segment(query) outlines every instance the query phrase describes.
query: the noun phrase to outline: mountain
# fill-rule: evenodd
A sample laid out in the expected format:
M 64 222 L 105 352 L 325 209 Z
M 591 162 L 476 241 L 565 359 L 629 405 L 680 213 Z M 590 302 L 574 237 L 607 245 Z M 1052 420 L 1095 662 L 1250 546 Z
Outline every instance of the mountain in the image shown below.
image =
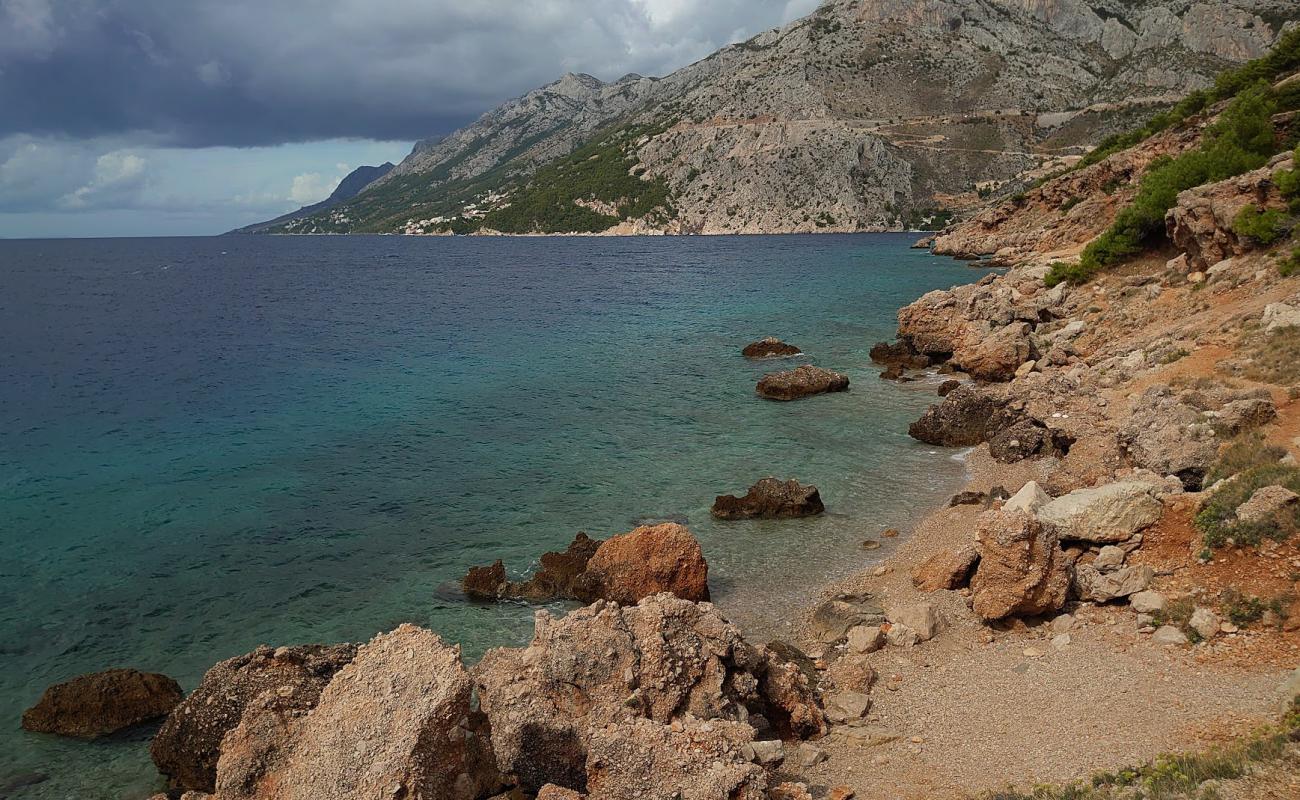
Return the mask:
M 298 210 L 269 221 L 248 226 L 231 233 L 259 233 L 282 226 L 294 220 L 322 213 L 338 206 L 355 197 L 373 183 L 389 174 L 396 167 L 390 161 L 378 166 L 363 166 L 354 170 L 344 178 L 326 200 L 303 207 Z
M 275 232 L 477 232 L 748 233 L 878 230 L 935 226 L 997 194 L 1009 194 L 1078 157 L 1106 135 L 1138 125 L 1191 90 L 1208 86 L 1222 69 L 1262 55 L 1300 11 L 1290 0 L 830 0 L 808 17 L 729 47 L 661 79 L 630 75 L 610 84 L 586 75 L 570 75 L 505 104 L 449 136 L 420 142 L 399 166 L 341 207 L 279 225 Z

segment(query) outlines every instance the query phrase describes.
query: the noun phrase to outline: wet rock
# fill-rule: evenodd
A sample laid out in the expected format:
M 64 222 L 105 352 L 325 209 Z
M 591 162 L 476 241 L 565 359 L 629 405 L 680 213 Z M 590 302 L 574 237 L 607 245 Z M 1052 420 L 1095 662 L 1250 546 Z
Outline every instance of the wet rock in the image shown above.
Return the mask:
M 818 490 L 815 486 L 804 486 L 795 480 L 783 481 L 768 477 L 761 480 L 751 487 L 745 497 L 727 496 L 717 496 L 711 512 L 714 517 L 726 520 L 735 520 L 761 518 L 792 518 L 814 516 L 823 513 L 825 509 Z
M 181 702 L 184 694 L 176 681 L 164 675 L 128 669 L 117 669 L 81 676 L 47 688 L 38 702 L 23 713 L 21 723 L 24 730 L 87 739 L 99 738 L 165 716 Z
M 679 524 L 669 524 L 640 528 L 601 543 L 586 565 L 585 571 L 575 581 L 575 595 L 585 603 L 601 599 L 632 606 L 645 598 L 665 591 L 685 600 L 704 601 L 709 600 L 708 567 L 698 542 L 688 530 Z
M 1103 573 L 1091 564 L 1079 564 L 1075 568 L 1074 590 L 1081 599 L 1093 602 L 1104 603 L 1136 594 L 1148 589 L 1154 577 L 1154 570 L 1146 565 L 1126 567 L 1110 573 Z
M 786 343 L 775 337 L 768 337 L 750 344 L 743 349 L 743 357 L 754 359 L 795 356 L 801 354 L 800 348 Z
M 1300 501 L 1300 496 L 1282 486 L 1267 486 L 1256 490 L 1247 501 L 1236 509 L 1236 516 L 1239 521 L 1249 523 L 1263 523 L 1276 520 L 1281 513 L 1295 508 Z
M 1070 585 L 1068 559 L 1059 546 L 1055 531 L 1028 514 L 1004 511 L 986 511 L 977 519 L 976 546 L 980 560 L 971 584 L 973 611 L 985 620 L 997 620 L 1012 616 L 1036 616 L 1057 612 L 1064 606 Z
M 197 689 L 172 711 L 151 744 L 150 751 L 154 762 L 175 788 L 213 792 L 222 740 L 240 721 L 248 704 L 266 692 L 284 692 L 280 705 L 282 713 L 307 711 L 314 706 L 321 692 L 339 670 L 351 662 L 357 650 L 354 645 L 314 645 L 274 649 L 263 646 L 252 653 L 223 661 L 208 671 Z
M 947 380 L 939 385 L 937 392 L 938 396 L 942 398 L 946 397 L 954 391 L 963 385 L 961 381 L 955 380 Z
M 909 426 L 909 436 L 928 444 L 947 447 L 964 447 L 977 445 L 986 441 L 1010 422 L 1004 411 L 1005 401 L 977 387 L 962 386 L 951 392 L 939 403 L 931 406 L 920 419 Z
M 471 568 L 461 582 L 463 592 L 470 598 L 485 600 L 495 600 L 499 598 L 501 590 L 506 587 L 507 579 L 505 568 L 502 560 L 497 560 L 492 566 Z
M 960 589 L 969 582 L 971 574 L 979 560 L 979 554 L 975 547 L 970 546 L 957 550 L 941 551 L 930 558 L 921 565 L 913 576 L 913 585 L 920 591 L 929 592 Z
M 814 610 L 811 620 L 811 634 L 819 641 L 828 644 L 837 642 L 845 637 L 851 629 L 860 626 L 881 625 L 885 620 L 883 608 L 868 594 L 842 593 L 822 603 Z
M 949 503 L 950 508 L 965 505 L 984 505 L 988 500 L 988 496 L 985 492 L 969 491 L 963 491 L 952 497 Z
M 1055 529 L 1062 540 L 1087 542 L 1097 544 L 1122 542 L 1159 521 L 1163 513 L 1163 503 L 1153 495 L 1154 487 L 1148 483 L 1137 481 L 1124 481 L 1093 488 L 1079 490 L 1053 500 L 1040 508 L 1037 514 L 1039 520 Z
M 780 401 L 791 401 L 819 394 L 846 391 L 849 387 L 849 378 L 842 374 L 810 365 L 804 365 L 793 370 L 766 375 L 758 383 L 756 389 L 759 396 L 768 399 Z
M 558 599 L 582 600 L 580 583 L 591 559 L 604 542 L 595 540 L 580 531 L 565 551 L 545 553 L 541 558 L 541 567 L 531 579 L 519 584 L 512 584 L 505 590 L 505 596 L 518 598 L 536 602 L 547 602 Z
M 904 343 L 878 343 L 871 348 L 870 357 L 873 362 L 887 366 L 900 371 L 904 369 L 923 369 L 932 365 L 932 359 L 915 351 Z
M 435 800 L 474 800 L 502 787 L 483 718 L 471 708 L 472 681 L 460 662 L 460 648 L 447 646 L 432 632 L 405 624 L 391 633 L 380 635 L 358 650 L 354 659 L 334 676 L 312 709 L 303 716 L 275 690 L 251 702 L 239 725 L 224 739 L 217 772 L 217 796 L 225 800 L 344 800 L 363 797 L 408 797 Z

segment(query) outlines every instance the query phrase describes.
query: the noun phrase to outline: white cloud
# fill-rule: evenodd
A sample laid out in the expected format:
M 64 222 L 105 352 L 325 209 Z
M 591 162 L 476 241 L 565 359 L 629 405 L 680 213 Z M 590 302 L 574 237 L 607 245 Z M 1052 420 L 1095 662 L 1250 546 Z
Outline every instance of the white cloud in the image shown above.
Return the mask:
M 219 60 L 212 60 L 199 65 L 196 69 L 198 77 L 205 85 L 215 88 L 229 85 L 231 78 L 228 70 Z
M 58 204 L 62 208 L 74 210 L 111 205 L 124 205 L 137 198 L 141 189 L 145 187 L 147 161 L 138 155 L 123 150 L 104 154 L 97 159 L 93 178 L 90 182 L 59 199 Z
M 331 178 L 316 172 L 297 175 L 293 179 L 289 195 L 289 199 L 301 205 L 309 205 L 326 199 L 341 182 L 341 178 L 337 176 Z

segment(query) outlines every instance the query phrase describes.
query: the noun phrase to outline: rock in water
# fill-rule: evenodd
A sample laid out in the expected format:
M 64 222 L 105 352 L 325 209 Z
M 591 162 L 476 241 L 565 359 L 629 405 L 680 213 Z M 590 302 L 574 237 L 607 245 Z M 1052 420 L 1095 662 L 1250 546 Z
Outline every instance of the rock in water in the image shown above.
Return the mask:
M 949 447 L 967 447 L 983 443 L 1009 423 L 1004 412 L 1005 401 L 977 388 L 962 386 L 953 390 L 939 403 L 931 406 L 920 419 L 909 427 L 909 436 L 927 444 Z
M 587 762 L 587 787 L 589 796 L 603 800 L 644 800 L 648 798 L 680 798 L 692 800 L 766 800 L 766 772 L 743 756 L 744 749 L 753 739 L 753 728 L 744 724 L 716 720 L 707 722 L 689 717 L 672 726 L 646 719 L 633 719 L 594 731 L 591 737 Z
M 782 481 L 768 477 L 757 482 L 744 497 L 728 496 L 718 496 L 712 509 L 712 515 L 720 519 L 733 520 L 760 518 L 789 518 L 813 516 L 823 513 L 825 509 L 816 486 L 803 486 L 797 480 Z
M 1042 525 L 1033 517 L 1022 512 L 988 511 L 981 514 L 977 522 L 976 545 L 980 560 L 971 584 L 974 612 L 985 620 L 999 620 L 1013 615 L 1034 616 L 1056 612 L 1064 606 L 1070 585 L 1067 557 L 1059 546 L 1055 531 Z
M 348 800 L 352 798 L 421 798 L 425 800 L 472 800 L 486 796 L 502 786 L 482 715 L 471 709 L 472 681 L 461 663 L 459 647 L 446 646 L 436 634 L 412 625 L 405 625 L 360 647 L 354 660 L 335 675 L 310 712 L 301 717 L 284 708 L 279 692 L 267 692 L 250 704 L 240 724 L 225 738 L 217 771 L 217 796 L 225 800 Z
M 575 581 L 576 596 L 585 603 L 602 599 L 633 606 L 645 598 L 665 591 L 685 600 L 704 601 L 709 600 L 708 567 L 698 542 L 687 528 L 670 523 L 657 526 L 640 528 L 629 533 L 614 537 L 602 543 L 587 563 L 585 572 Z
M 170 778 L 173 788 L 213 792 L 222 740 L 240 721 L 248 704 L 268 691 L 276 691 L 282 711 L 306 711 L 314 706 L 321 692 L 339 669 L 351 662 L 356 652 L 355 645 L 313 645 L 278 649 L 262 647 L 252 653 L 223 661 L 209 670 L 196 690 L 173 710 L 151 744 L 151 755 L 159 770 Z
M 105 736 L 148 721 L 164 717 L 182 701 L 183 693 L 176 681 L 164 675 L 128 669 L 116 669 L 82 676 L 48 687 L 38 703 L 23 713 L 22 726 L 24 730 L 88 739 Z
M 818 394 L 844 391 L 849 388 L 849 379 L 845 375 L 810 365 L 803 365 L 794 370 L 774 373 L 765 376 L 757 383 L 756 392 L 763 398 L 781 401 L 791 401 Z
M 502 560 L 497 560 L 492 566 L 471 568 L 462 581 L 462 589 L 466 596 L 474 599 L 489 600 L 497 600 L 507 585 L 506 572 Z
M 786 343 L 775 337 L 769 337 L 750 344 L 744 348 L 743 353 L 744 357 L 754 359 L 792 356 L 802 354 L 800 348 Z

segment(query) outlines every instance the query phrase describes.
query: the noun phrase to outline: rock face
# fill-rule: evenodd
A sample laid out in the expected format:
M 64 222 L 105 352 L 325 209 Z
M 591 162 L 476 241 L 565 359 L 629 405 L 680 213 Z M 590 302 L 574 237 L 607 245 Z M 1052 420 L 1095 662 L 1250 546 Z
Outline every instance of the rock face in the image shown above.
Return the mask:
M 310 646 L 274 649 L 263 647 L 249 654 L 221 662 L 208 671 L 197 689 L 173 710 L 153 741 L 150 749 L 154 762 L 175 788 L 213 792 L 222 739 L 239 723 L 248 704 L 264 693 L 290 687 L 285 704 L 297 712 L 312 708 L 321 692 L 339 670 L 351 662 L 357 650 L 353 645 L 321 646 Z
M 1261 523 L 1273 520 L 1284 511 L 1295 508 L 1300 502 L 1300 496 L 1282 486 L 1267 486 L 1256 490 L 1247 501 L 1237 508 L 1235 513 L 1239 521 L 1249 523 Z
M 491 650 L 475 670 L 481 706 L 489 718 L 498 765 L 529 791 L 549 783 L 586 792 L 592 740 L 604 729 L 642 718 L 663 727 L 690 715 L 703 720 L 738 721 L 759 712 L 779 729 L 816 735 L 823 730 L 822 716 L 806 677 L 795 665 L 780 663 L 750 645 L 712 608 L 660 594 L 632 607 L 601 602 L 557 620 L 539 610 L 534 638 L 528 648 Z
M 925 592 L 944 590 L 955 590 L 967 585 L 971 574 L 979 560 L 979 553 L 975 547 L 967 547 L 959 550 L 939 552 L 922 564 L 912 578 L 915 588 Z
M 630 533 L 614 537 L 602 543 L 587 563 L 585 571 L 577 581 L 579 599 L 587 602 L 602 599 L 626 605 L 634 605 L 646 597 L 665 592 L 686 600 L 705 601 L 709 600 L 708 567 L 698 541 L 684 526 L 669 523 L 662 525 L 638 528 Z
M 472 681 L 460 662 L 460 648 L 447 646 L 434 633 L 406 624 L 390 634 L 381 635 L 359 649 L 354 660 L 338 672 L 306 716 L 295 716 L 278 689 L 262 695 L 250 705 L 239 725 L 226 737 L 217 769 L 217 796 L 225 800 L 341 800 L 364 797 L 406 797 L 433 800 L 478 800 L 501 786 L 482 716 L 471 709 Z
M 980 560 L 971 584 L 974 612 L 985 620 L 997 620 L 1012 616 L 1035 616 L 1059 611 L 1066 601 L 1070 582 L 1067 559 L 1059 546 L 1055 532 L 1039 523 L 1033 516 L 1019 512 L 987 511 L 977 521 L 976 545 Z
M 1152 484 L 1134 481 L 1107 484 L 1096 488 L 1078 490 L 1053 500 L 1040 508 L 1036 514 L 1041 522 L 1055 529 L 1061 539 L 1101 544 L 1122 542 L 1159 521 L 1163 513 L 1163 504 L 1154 496 Z
M 731 520 L 762 518 L 788 518 L 814 516 L 824 512 L 825 508 L 816 486 L 804 486 L 794 479 L 783 482 L 771 477 L 761 480 L 749 489 L 745 497 L 727 496 L 718 496 L 712 508 L 712 515 L 720 519 Z
M 743 357 L 754 359 L 795 356 L 801 354 L 800 348 L 781 341 L 774 337 L 769 337 L 750 344 L 743 349 Z
M 1248 205 L 1261 209 L 1276 209 L 1285 211 L 1287 204 L 1276 188 L 1274 178 L 1276 172 L 1293 168 L 1292 158 L 1284 157 L 1268 166 L 1221 182 L 1204 185 L 1183 192 L 1178 196 L 1177 203 L 1166 215 L 1167 233 L 1176 246 L 1187 255 L 1189 271 L 1204 271 L 1225 260 L 1245 253 L 1257 247 L 1257 243 L 1235 234 L 1233 223 L 1238 213 Z
M 753 736 L 753 729 L 746 725 L 722 721 L 704 722 L 688 716 L 674 727 L 645 718 L 632 719 L 594 731 L 590 739 L 587 766 L 588 795 L 603 800 L 766 800 L 766 774 L 762 768 L 745 757 L 744 752 Z
M 164 717 L 182 701 L 183 693 L 176 681 L 164 675 L 127 669 L 118 669 L 81 676 L 47 688 L 40 700 L 22 715 L 23 730 L 89 739 L 105 736 L 148 721 Z
M 846 391 L 849 386 L 849 379 L 845 375 L 810 365 L 804 365 L 792 370 L 765 375 L 758 383 L 756 389 L 759 396 L 768 399 L 782 401 L 791 401 L 818 394 Z

